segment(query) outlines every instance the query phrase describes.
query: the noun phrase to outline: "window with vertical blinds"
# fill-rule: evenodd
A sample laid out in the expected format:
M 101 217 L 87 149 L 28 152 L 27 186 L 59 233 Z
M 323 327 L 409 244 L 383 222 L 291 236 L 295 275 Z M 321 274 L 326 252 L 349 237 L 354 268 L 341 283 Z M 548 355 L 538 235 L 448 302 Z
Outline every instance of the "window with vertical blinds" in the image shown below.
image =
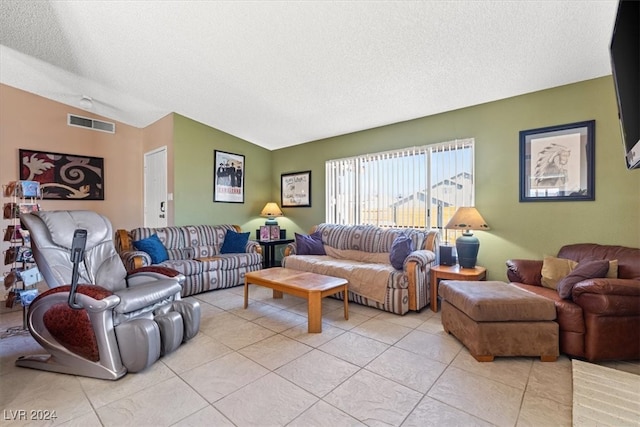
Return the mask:
M 474 139 L 465 139 L 441 143 L 326 161 L 326 222 L 341 224 L 368 224 L 384 227 L 438 228 L 442 229 L 459 206 L 474 206 Z

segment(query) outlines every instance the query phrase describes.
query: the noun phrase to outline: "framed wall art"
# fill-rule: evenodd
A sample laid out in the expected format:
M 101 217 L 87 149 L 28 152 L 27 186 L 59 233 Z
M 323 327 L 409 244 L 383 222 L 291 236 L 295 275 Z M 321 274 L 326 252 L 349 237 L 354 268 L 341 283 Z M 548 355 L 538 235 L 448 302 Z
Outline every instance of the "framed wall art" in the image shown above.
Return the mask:
M 244 203 L 244 188 L 245 166 L 245 156 L 216 150 L 214 150 L 214 202 L 240 203 Z
M 595 120 L 522 131 L 520 133 L 520 202 L 543 201 L 588 201 L 595 200 L 594 154 L 595 150 Z
M 43 199 L 56 200 L 104 200 L 104 158 L 70 154 L 46 152 L 31 150 L 19 149 L 19 168 L 20 180 L 36 181 L 40 183 L 40 188 Z
M 305 171 L 292 173 L 281 174 L 281 207 L 311 207 L 311 171 Z

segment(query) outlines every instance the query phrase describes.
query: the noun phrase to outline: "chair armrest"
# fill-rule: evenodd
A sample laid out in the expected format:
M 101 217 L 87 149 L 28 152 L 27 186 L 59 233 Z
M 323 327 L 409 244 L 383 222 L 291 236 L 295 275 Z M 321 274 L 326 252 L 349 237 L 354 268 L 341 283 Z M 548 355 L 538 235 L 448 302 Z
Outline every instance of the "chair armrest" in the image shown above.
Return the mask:
M 585 280 L 575 285 L 572 291 L 572 298 L 575 303 L 582 307 L 584 312 L 600 315 L 625 316 L 640 316 L 640 281 L 630 279 L 604 278 Z
M 295 242 L 293 242 L 288 244 L 287 245 L 285 248 L 283 254 L 285 257 L 291 255 L 296 255 L 296 251 L 297 247 Z
M 506 261 L 507 269 L 507 276 L 510 282 L 541 286 L 542 282 L 541 283 L 542 276 L 541 274 L 543 262 L 542 260 L 511 259 Z
M 257 253 L 262 254 L 262 247 L 258 242 L 251 240 L 249 240 L 245 248 L 245 252 L 248 253 Z
M 607 278 L 601 278 L 597 279 L 590 279 L 580 282 L 574 286 L 572 294 L 576 296 L 588 293 L 594 294 L 609 295 L 630 296 L 640 297 L 640 281 L 631 279 Z
M 440 238 L 440 234 L 438 230 L 430 230 L 427 234 L 424 244 L 422 246 L 421 250 L 427 250 L 437 254 L 441 242 Z
M 170 278 L 174 278 L 182 285 L 187 278 L 177 270 L 161 266 L 154 265 L 152 266 L 147 266 L 138 268 L 129 272 L 126 278 L 128 286 L 135 286 L 142 283 L 147 283 L 151 280 L 158 280 Z
M 120 303 L 120 298 L 107 289 L 94 285 L 78 285 L 76 292 L 75 302 L 82 306 L 82 308 L 90 312 L 101 312 L 112 308 Z M 31 304 L 35 307 L 43 300 L 50 300 L 45 304 L 51 305 L 53 301 L 58 301 L 66 305 L 68 294 L 71 289 L 71 285 L 63 285 L 48 290 L 39 295 Z M 57 295 L 52 301 L 50 297 L 52 295 Z
M 134 250 L 131 237 L 127 231 L 123 229 L 117 229 L 115 235 L 114 244 L 117 252 L 129 251 Z
M 120 257 L 122 260 L 126 270 L 130 272 L 138 268 L 152 265 L 151 257 L 147 253 L 143 251 L 131 250 L 127 250 L 120 253 Z
M 180 284 L 174 279 L 159 279 L 161 280 L 151 281 L 132 287 L 116 291 L 115 293 L 122 301 L 114 308 L 114 312 L 122 314 L 129 313 L 148 308 L 154 305 L 162 303 L 173 298 L 179 299 L 181 288 Z
M 423 268 L 435 262 L 436 258 L 436 254 L 430 250 L 418 250 L 410 253 L 407 257 L 404 262 L 404 268 L 405 272 L 409 263 L 410 262 L 414 261 L 418 268 Z

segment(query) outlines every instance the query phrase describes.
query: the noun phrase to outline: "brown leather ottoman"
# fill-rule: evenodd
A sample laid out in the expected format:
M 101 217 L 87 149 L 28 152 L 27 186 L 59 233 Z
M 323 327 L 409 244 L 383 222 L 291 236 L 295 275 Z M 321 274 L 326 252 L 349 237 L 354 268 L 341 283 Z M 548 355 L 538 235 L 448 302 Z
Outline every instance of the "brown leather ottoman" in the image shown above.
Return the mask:
M 500 281 L 442 281 L 439 287 L 439 294 L 442 299 L 441 319 L 445 331 L 452 334 L 466 346 L 475 359 L 481 362 L 493 361 L 494 356 L 540 356 L 542 361 L 555 361 L 559 354 L 559 327 L 555 321 L 556 311 L 553 301 Z

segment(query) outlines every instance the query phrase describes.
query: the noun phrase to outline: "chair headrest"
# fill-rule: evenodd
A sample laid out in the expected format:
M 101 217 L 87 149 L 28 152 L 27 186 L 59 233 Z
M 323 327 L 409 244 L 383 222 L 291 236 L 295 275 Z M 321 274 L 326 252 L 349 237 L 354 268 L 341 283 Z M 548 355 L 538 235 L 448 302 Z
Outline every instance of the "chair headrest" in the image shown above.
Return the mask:
M 111 224 L 107 218 L 93 211 L 88 211 L 79 210 L 75 211 L 40 211 L 32 213 L 41 219 L 48 229 L 51 236 L 52 243 L 71 250 L 74 232 L 78 228 L 87 230 L 87 240 L 85 249 L 89 250 L 101 243 L 112 239 L 112 229 Z

